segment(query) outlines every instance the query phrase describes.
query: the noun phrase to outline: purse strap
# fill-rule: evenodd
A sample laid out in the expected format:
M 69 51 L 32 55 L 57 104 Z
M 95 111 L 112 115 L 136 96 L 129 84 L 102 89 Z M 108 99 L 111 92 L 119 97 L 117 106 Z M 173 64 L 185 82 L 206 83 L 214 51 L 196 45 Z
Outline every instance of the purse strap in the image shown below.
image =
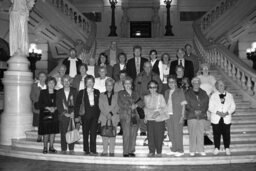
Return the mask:
M 71 131 L 75 129 L 75 125 L 73 117 L 72 119 L 71 117 L 69 121 L 68 130 L 66 131 Z

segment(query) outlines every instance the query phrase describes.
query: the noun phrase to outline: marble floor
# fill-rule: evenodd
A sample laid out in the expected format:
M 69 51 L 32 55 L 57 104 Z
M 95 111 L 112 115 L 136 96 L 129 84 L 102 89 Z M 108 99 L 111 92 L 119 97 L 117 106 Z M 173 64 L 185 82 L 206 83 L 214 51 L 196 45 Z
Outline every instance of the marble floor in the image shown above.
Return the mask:
M 85 164 L 76 164 L 60 162 L 44 161 L 15 158 L 3 156 L 0 156 L 0 171 L 116 171 L 120 170 L 131 171 L 162 171 L 166 170 L 170 171 L 256 171 L 256 163 L 244 164 L 236 164 L 216 165 L 203 165 L 199 166 L 195 165 L 191 166 L 131 166 L 107 165 Z

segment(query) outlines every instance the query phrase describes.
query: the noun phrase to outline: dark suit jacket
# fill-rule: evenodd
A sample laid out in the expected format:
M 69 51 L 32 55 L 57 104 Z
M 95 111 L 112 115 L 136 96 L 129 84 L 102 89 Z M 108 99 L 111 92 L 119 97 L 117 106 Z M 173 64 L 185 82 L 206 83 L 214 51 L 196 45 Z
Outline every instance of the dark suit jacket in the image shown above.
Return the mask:
M 187 60 L 185 60 L 184 76 L 184 77 L 188 77 L 190 81 L 191 79 L 192 81 L 192 79 L 194 76 L 194 70 L 193 63 L 191 61 Z M 170 67 L 170 75 L 176 75 L 176 74 L 175 70 L 177 65 L 178 65 L 178 60 L 174 60 L 176 61 L 172 61 Z
M 129 59 L 126 66 L 127 75 L 129 76 L 134 80 L 136 79 L 137 75 L 136 71 L 135 58 L 131 58 L 133 59 Z M 145 58 L 141 57 L 140 70 L 141 73 L 143 70 L 143 66 L 146 61 L 149 61 Z
M 55 107 L 56 105 L 56 97 L 52 103 L 51 99 L 50 101 L 50 97 L 49 94 L 48 89 L 44 90 L 41 90 L 40 93 L 38 104 L 40 111 L 46 110 L 45 109 L 45 107 Z M 56 90 L 54 90 L 54 95 L 56 96 Z
M 61 89 L 57 91 L 56 100 L 57 108 L 60 116 L 61 115 L 62 117 L 64 110 L 64 103 L 66 107 L 68 107 L 70 103 L 74 103 L 72 104 L 75 105 L 77 97 L 77 90 L 75 88 L 71 87 L 70 86 L 70 90 L 69 94 L 68 99 L 67 101 L 65 96 L 64 89 L 64 88 Z M 73 111 L 68 111 L 71 112 Z M 72 101 L 74 102 L 71 102 Z
M 84 92 L 84 102 L 85 116 L 90 118 L 91 117 L 96 117 L 98 118 L 100 114 L 99 104 L 99 100 L 100 94 L 99 90 L 95 89 L 94 90 L 94 105 L 96 108 L 96 113 L 97 114 L 88 112 L 90 105 L 89 99 L 87 91 L 87 89 L 84 89 L 79 91 L 75 105 L 75 118 L 78 118 L 79 116 L 80 105 L 82 104 L 82 100 L 83 94 Z
M 113 77 L 115 81 L 118 81 L 119 79 L 119 75 L 121 70 L 120 69 L 120 63 L 118 63 L 114 65 L 113 68 Z M 124 71 L 126 68 L 126 66 L 124 66 Z
M 65 58 L 67 59 L 64 59 L 63 63 L 66 67 L 67 68 L 66 73 L 68 75 L 69 75 L 70 63 L 69 59 L 68 61 L 69 57 Z M 79 61 L 76 61 L 77 74 L 80 74 L 79 67 L 82 63 L 82 61 L 78 58 L 76 59 Z

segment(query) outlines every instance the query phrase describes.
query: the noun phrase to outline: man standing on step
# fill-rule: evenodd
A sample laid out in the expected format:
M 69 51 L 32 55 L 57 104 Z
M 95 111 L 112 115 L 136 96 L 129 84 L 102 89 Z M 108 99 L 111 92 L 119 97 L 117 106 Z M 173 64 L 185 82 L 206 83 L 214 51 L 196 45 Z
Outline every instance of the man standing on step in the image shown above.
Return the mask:
M 117 43 L 114 41 L 112 41 L 110 45 L 110 48 L 104 51 L 104 52 L 109 58 L 110 65 L 113 66 L 117 63 L 118 59 L 118 54 L 122 53 L 123 51 L 123 50 L 117 47 Z
M 79 67 L 82 63 L 82 61 L 78 58 L 77 58 L 76 54 L 76 50 L 73 48 L 71 48 L 69 52 L 70 52 L 69 57 L 68 57 L 65 59 L 64 59 L 63 63 L 66 67 L 66 74 L 70 76 L 72 78 L 74 78 L 78 73 L 79 75 Z
M 185 46 L 185 50 L 186 52 L 184 57 L 187 61 L 188 60 L 192 61 L 194 69 L 194 73 L 196 76 L 199 70 L 199 62 L 198 57 L 194 54 L 192 52 L 192 46 L 190 44 L 186 44 Z
M 183 67 L 184 69 L 184 77 L 190 78 L 189 79 L 189 81 L 190 79 L 191 81 L 194 76 L 194 67 L 192 62 L 188 60 L 187 61 L 184 57 L 185 53 L 184 49 L 180 48 L 177 51 L 177 60 L 172 61 L 170 67 L 170 75 L 176 75 L 176 66 L 178 66 L 178 65 Z
M 128 60 L 126 69 L 127 71 L 127 75 L 131 77 L 134 81 L 135 80 L 138 74 L 143 71 L 143 67 L 145 62 L 148 61 L 148 60 L 142 57 L 141 58 L 141 53 L 142 49 L 141 46 L 137 45 L 133 47 L 133 52 L 134 58 Z

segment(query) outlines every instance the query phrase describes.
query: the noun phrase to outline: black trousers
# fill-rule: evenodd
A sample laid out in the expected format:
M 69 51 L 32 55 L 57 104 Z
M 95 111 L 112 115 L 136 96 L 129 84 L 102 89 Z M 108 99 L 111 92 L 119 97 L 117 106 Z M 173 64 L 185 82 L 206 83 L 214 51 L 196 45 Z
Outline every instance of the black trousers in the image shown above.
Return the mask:
M 221 118 L 218 124 L 212 124 L 213 133 L 214 141 L 215 148 L 221 149 L 220 148 L 221 135 L 222 135 L 224 144 L 224 149 L 229 148 L 230 144 L 230 130 L 231 124 L 225 124 L 223 118 Z
M 162 152 L 162 148 L 164 137 L 165 123 L 164 121 L 160 122 L 152 121 L 148 121 L 147 124 L 147 132 L 148 142 L 149 152 L 155 154 L 155 150 L 157 153 L 157 154 L 161 154 Z
M 89 153 L 91 152 L 96 153 L 96 146 L 97 128 L 98 118 L 96 117 L 92 117 L 84 116 L 82 117 L 82 121 L 83 139 L 83 149 L 85 153 Z M 90 147 L 88 140 L 90 134 Z
M 69 150 L 74 150 L 74 143 L 70 144 L 67 144 L 66 139 L 66 134 L 68 127 L 70 119 L 71 118 L 66 117 L 62 115 L 63 116 L 60 116 L 59 122 L 61 138 L 61 150 L 63 151 L 67 151 L 67 145 L 69 148 Z

